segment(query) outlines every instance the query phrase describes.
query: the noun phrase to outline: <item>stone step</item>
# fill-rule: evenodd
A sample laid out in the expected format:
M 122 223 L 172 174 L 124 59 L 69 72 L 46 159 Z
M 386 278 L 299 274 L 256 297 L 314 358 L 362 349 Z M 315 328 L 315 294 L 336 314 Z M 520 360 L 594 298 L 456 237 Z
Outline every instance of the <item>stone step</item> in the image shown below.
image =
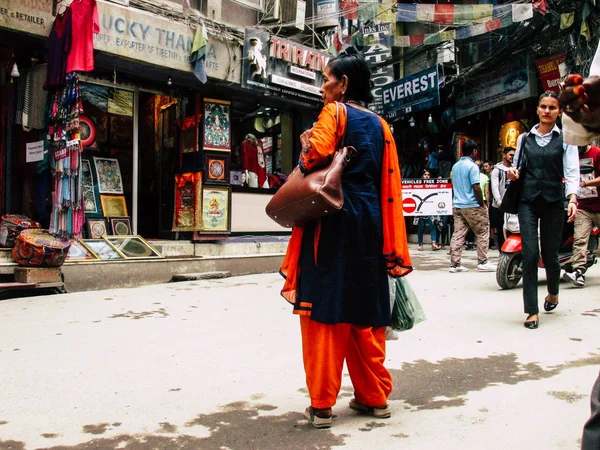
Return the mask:
M 203 280 L 210 279 L 216 279 L 227 278 L 231 277 L 231 272 L 227 271 L 214 271 L 210 272 L 200 272 L 194 273 L 174 274 L 171 280 L 172 282 L 189 281 Z

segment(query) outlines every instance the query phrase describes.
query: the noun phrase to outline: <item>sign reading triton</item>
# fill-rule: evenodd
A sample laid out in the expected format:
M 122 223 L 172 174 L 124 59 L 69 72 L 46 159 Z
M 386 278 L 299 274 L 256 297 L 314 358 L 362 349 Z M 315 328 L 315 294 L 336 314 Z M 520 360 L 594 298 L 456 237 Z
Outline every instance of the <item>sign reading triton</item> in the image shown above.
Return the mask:
M 405 77 L 382 88 L 383 106 L 385 114 L 389 117 L 395 116 L 397 113 L 414 112 L 426 109 L 440 104 L 439 95 L 439 83 L 437 67 L 436 66 L 410 76 Z

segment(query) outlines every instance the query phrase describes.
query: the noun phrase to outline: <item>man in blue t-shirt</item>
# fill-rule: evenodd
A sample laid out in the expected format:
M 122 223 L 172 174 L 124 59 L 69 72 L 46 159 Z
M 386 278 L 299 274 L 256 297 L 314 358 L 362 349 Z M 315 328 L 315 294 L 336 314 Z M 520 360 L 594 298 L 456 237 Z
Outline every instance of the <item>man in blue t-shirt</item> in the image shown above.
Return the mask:
M 450 272 L 454 273 L 468 271 L 461 264 L 462 250 L 467 232 L 471 228 L 477 237 L 477 253 L 478 261 L 477 270 L 489 272 L 496 270 L 496 266 L 488 262 L 489 236 L 489 220 L 487 207 L 484 201 L 482 190 L 480 184 L 480 175 L 479 168 L 475 163 L 478 153 L 478 148 L 475 142 L 468 140 L 462 146 L 463 157 L 452 167 L 453 193 L 453 201 L 454 233 L 451 240 L 450 247 L 451 263 Z

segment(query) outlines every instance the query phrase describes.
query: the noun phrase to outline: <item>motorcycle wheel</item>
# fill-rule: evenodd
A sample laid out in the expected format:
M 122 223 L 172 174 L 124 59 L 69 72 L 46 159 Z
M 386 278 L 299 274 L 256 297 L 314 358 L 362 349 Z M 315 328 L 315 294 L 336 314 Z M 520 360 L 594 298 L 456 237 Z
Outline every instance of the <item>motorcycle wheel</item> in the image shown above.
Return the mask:
M 496 275 L 496 279 L 499 286 L 503 290 L 515 288 L 521 279 L 522 277 L 522 253 L 507 253 L 501 252 L 497 266 Z

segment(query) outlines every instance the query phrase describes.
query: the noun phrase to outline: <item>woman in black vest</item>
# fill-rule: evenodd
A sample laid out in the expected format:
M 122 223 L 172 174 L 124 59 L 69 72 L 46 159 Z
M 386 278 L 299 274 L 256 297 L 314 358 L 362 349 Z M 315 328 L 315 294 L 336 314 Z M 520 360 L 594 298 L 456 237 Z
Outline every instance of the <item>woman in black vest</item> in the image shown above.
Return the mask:
M 579 164 L 577 147 L 564 144 L 562 132 L 556 124 L 557 119 L 562 113 L 558 100 L 558 92 L 547 91 L 540 96 L 537 109 L 540 122 L 527 133 L 519 136 L 514 161 L 519 161 L 519 152 L 524 151 L 519 168 L 510 168 L 508 175 L 510 180 L 518 179 L 519 175 L 525 176 L 518 212 L 523 251 L 523 289 L 524 309 L 527 316 L 524 326 L 529 329 L 536 329 L 539 323 L 538 294 L 538 262 L 539 258 L 538 237 L 538 223 L 540 232 L 539 237 L 543 262 L 546 271 L 548 294 L 545 299 L 544 306 L 545 311 L 553 311 L 558 304 L 560 269 L 558 258 L 564 220 L 564 202 L 565 196 L 569 198 L 568 211 L 568 221 L 572 223 L 577 213 L 577 191 L 579 176 Z M 563 187 L 563 176 L 567 186 Z

